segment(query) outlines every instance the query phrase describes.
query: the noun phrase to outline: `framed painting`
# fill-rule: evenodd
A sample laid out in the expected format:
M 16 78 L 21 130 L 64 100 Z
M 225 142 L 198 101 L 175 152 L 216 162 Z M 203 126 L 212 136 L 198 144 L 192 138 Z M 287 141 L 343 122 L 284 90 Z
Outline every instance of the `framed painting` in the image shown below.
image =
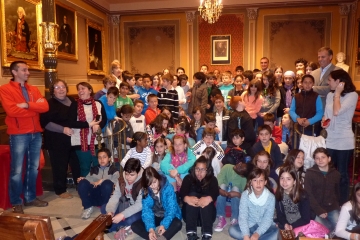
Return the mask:
M 211 65 L 226 65 L 231 64 L 231 35 L 212 35 L 211 38 Z
M 62 43 L 58 46 L 57 57 L 61 59 L 76 61 L 78 60 L 78 49 L 77 26 L 77 12 L 73 9 L 69 7 L 58 2 L 56 2 L 55 7 L 55 18 L 56 22 L 59 26 L 58 33 L 58 40 Z
M 43 51 L 40 43 L 42 38 L 41 29 L 39 25 L 42 21 L 41 0 L 1 0 L 1 45 L 2 49 L 1 53 L 2 61 L 2 66 L 9 67 L 12 62 L 21 60 L 27 62 L 30 69 L 36 69 L 41 70 L 44 68 L 43 63 Z
M 103 27 L 96 23 L 95 23 L 88 19 L 86 19 L 86 24 L 87 46 L 88 71 L 87 69 L 88 76 L 89 75 L 93 74 L 98 75 L 105 75 L 105 68 L 106 64 L 105 55 L 105 44 L 104 31 Z

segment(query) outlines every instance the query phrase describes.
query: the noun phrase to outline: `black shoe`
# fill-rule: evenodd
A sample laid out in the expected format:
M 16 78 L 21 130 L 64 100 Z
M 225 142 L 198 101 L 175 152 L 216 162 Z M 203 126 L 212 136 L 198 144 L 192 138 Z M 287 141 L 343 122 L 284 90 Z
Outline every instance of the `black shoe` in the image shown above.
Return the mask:
M 25 206 L 31 206 L 40 207 L 44 207 L 48 206 L 48 202 L 40 200 L 41 199 L 35 198 L 36 199 L 31 202 L 24 203 Z
M 195 232 L 190 232 L 188 233 L 187 234 L 187 239 L 190 240 L 197 240 L 199 238 Z
M 13 213 L 17 213 L 24 214 L 24 212 L 22 206 L 23 205 L 13 205 L 12 210 Z
M 212 239 L 212 235 L 210 234 L 203 234 L 202 236 L 202 240 L 208 240 Z

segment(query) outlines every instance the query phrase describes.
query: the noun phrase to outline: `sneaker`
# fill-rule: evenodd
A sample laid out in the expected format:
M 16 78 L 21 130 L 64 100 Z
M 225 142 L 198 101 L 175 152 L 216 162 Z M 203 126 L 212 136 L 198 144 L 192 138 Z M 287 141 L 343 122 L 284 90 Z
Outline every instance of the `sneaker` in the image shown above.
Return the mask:
M 215 228 L 214 227 L 214 231 L 219 232 L 223 231 L 223 230 L 227 224 L 225 217 L 221 216 L 219 216 L 219 219 L 217 224 Z
M 70 199 L 74 197 L 68 192 L 65 192 L 59 195 L 57 195 L 59 198 L 64 199 Z
M 14 213 L 24 214 L 23 207 L 22 209 L 22 205 L 13 205 L 12 210 L 13 214 Z
M 31 206 L 40 207 L 44 207 L 48 206 L 48 202 L 40 200 L 41 199 L 35 198 L 36 199 L 31 202 L 24 203 L 25 206 Z
M 233 218 L 230 223 L 231 226 L 238 224 L 238 220 L 234 218 Z
M 202 240 L 210 240 L 212 237 L 212 235 L 210 234 L 203 234 L 202 236 Z
M 81 217 L 82 219 L 86 219 L 90 218 L 91 215 L 93 211 L 93 207 L 91 206 L 92 207 L 83 210 Z
M 196 233 L 197 232 L 187 232 L 187 239 L 190 240 L 197 240 L 198 238 L 198 237 Z

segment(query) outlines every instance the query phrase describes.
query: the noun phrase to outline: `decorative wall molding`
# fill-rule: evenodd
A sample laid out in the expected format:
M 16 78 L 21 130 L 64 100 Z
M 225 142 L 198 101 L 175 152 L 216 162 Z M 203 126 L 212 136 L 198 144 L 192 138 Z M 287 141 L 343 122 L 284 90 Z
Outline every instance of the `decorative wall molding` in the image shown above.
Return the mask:
M 351 3 L 348 3 L 344 4 L 339 4 L 339 11 L 342 16 L 347 16 L 349 13 L 351 9 Z
M 257 12 L 258 8 L 248 8 L 246 9 L 247 11 L 247 15 L 250 21 L 251 20 L 256 20 L 257 18 L 257 14 L 258 16 Z
M 113 25 L 114 26 L 119 26 L 120 22 L 120 15 L 109 15 L 109 24 Z
M 189 11 L 185 12 L 186 14 L 186 18 L 188 23 L 193 22 L 195 18 L 195 11 Z

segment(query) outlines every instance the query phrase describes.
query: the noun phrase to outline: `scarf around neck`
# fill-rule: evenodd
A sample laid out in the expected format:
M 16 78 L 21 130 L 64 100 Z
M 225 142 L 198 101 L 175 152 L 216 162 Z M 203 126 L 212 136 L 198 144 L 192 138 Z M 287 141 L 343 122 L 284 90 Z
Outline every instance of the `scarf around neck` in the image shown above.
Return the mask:
M 91 96 L 90 98 L 85 100 L 79 99 L 78 100 L 78 115 L 79 121 L 84 122 L 86 122 L 86 115 L 84 109 L 84 104 L 87 105 L 91 104 L 92 108 L 92 116 L 94 120 L 98 114 L 98 112 L 95 101 Z M 85 152 L 88 151 L 88 146 L 87 139 L 89 132 L 90 128 L 82 128 L 80 132 L 81 147 L 81 151 Z M 95 137 L 95 133 L 91 132 L 90 146 L 90 150 L 92 155 L 95 156 L 95 143 L 94 145 Z
M 249 196 L 249 200 L 255 205 L 260 206 L 264 206 L 267 201 L 268 198 L 270 193 L 268 189 L 265 186 L 264 189 L 262 193 L 259 197 L 256 197 L 253 188 L 251 194 Z
M 172 153 L 171 158 L 172 156 L 171 160 L 171 164 L 176 168 L 182 165 L 187 162 L 187 154 L 186 152 L 182 152 L 184 153 L 176 154 L 174 152 L 174 156 Z

